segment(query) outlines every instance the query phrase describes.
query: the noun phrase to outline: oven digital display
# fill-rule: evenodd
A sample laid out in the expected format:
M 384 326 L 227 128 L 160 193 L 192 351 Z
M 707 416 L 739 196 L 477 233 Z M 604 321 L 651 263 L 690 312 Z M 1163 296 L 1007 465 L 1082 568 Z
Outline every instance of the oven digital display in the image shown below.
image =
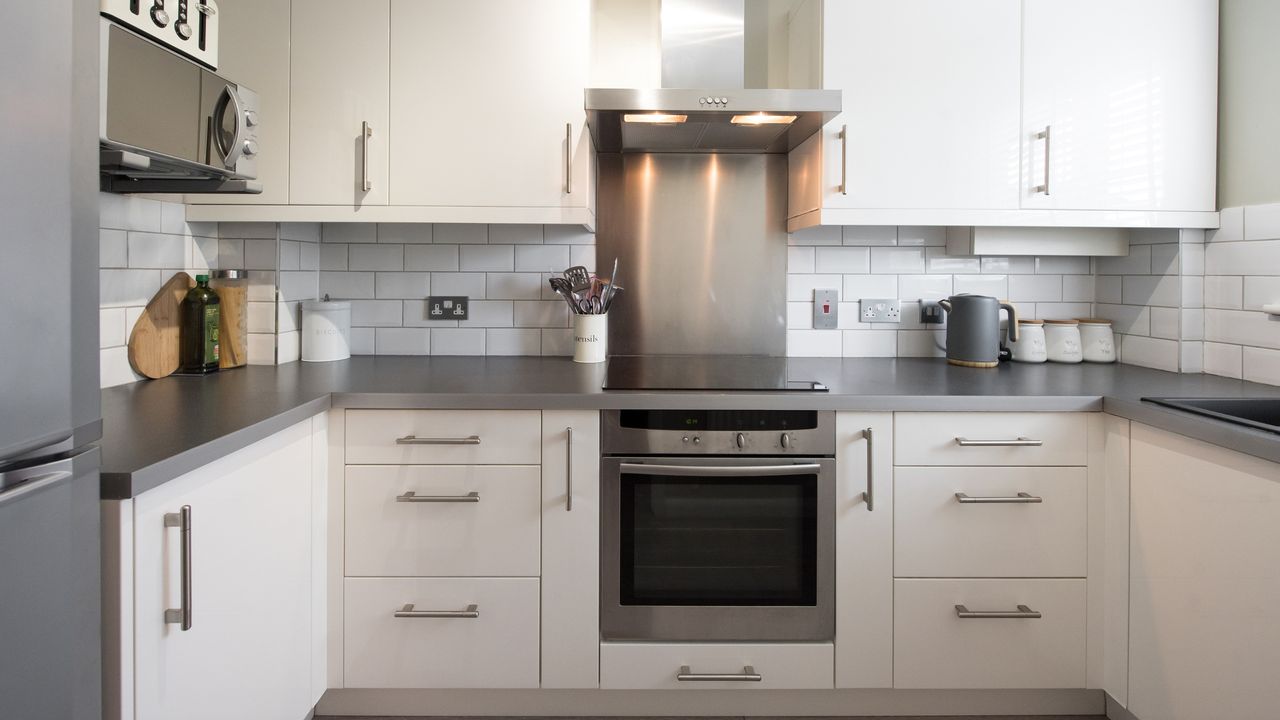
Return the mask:
M 791 431 L 817 428 L 819 414 L 815 411 L 763 411 L 717 410 L 708 411 L 692 410 L 624 410 L 619 413 L 619 421 L 622 428 L 648 430 L 753 431 Z

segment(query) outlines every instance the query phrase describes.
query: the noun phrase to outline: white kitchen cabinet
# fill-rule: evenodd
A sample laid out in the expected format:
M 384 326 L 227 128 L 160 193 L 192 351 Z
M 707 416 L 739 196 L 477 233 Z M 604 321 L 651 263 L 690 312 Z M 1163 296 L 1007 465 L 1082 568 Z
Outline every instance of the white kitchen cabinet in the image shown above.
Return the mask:
M 836 596 L 835 687 L 840 688 L 887 688 L 893 686 L 893 518 L 894 514 L 893 417 L 888 413 L 841 413 L 836 416 L 837 466 L 836 508 Z
M 323 431 L 315 432 L 310 419 L 129 500 L 107 504 L 104 564 L 111 572 L 104 577 L 108 657 L 105 662 L 109 701 L 106 717 L 133 720 L 245 718 L 267 720 L 306 717 L 324 690 L 312 668 L 324 658 L 324 637 L 316 633 L 315 613 L 325 613 L 314 574 L 322 566 L 314 523 L 323 522 L 323 471 L 315 466 L 314 443 L 324 444 Z M 188 576 L 191 584 L 189 630 L 165 619 L 182 608 L 183 530 L 165 521 L 179 516 L 190 507 Z
M 600 665 L 601 687 L 608 689 L 660 690 L 743 691 L 781 689 L 830 689 L 832 685 L 832 645 L 827 643 L 635 643 L 602 643 Z M 690 677 L 702 674 L 758 676 L 755 680 L 709 680 Z
M 1023 0 L 1022 207 L 1061 210 L 1168 211 L 1215 211 L 1217 88 L 1217 0 Z
M 289 200 L 290 86 L 290 44 L 281 40 L 289 37 L 291 0 L 218 0 L 219 43 L 219 74 L 257 92 L 260 104 L 257 131 L 259 138 L 260 153 L 257 157 L 257 180 L 263 187 L 263 192 L 255 195 L 235 194 L 203 194 L 185 196 L 188 204 L 250 205 L 287 204 Z
M 348 410 L 346 416 L 346 463 L 355 464 L 538 465 L 541 457 L 540 413 L 536 411 L 406 410 Z
M 289 204 L 297 205 L 363 206 L 388 204 L 388 193 L 390 49 L 390 0 L 307 0 L 293 3 L 290 43 L 290 104 Z
M 541 686 L 545 688 L 594 688 L 599 686 L 599 602 L 600 484 L 600 416 L 596 411 L 543 411 L 542 500 L 542 609 Z
M 587 208 L 592 191 L 589 138 L 584 126 L 583 93 L 589 78 L 591 4 L 588 0 L 562 0 L 552 3 L 531 3 L 526 0 L 393 0 L 391 39 L 391 123 L 395 133 L 390 169 L 392 205 Z
M 1273 719 L 1280 704 L 1280 686 L 1275 681 L 1280 662 L 1280 624 L 1274 621 L 1280 581 L 1280 465 L 1135 423 L 1132 427 L 1129 650 L 1129 711 L 1144 720 L 1187 720 L 1216 717 L 1249 720 Z

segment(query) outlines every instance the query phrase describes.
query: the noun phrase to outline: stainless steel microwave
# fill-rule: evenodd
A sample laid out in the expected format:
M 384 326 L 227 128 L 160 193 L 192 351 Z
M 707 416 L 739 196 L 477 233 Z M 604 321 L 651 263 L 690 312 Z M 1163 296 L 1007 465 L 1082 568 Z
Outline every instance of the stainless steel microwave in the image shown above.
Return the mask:
M 100 116 L 101 173 L 103 189 L 119 192 L 261 192 L 261 185 L 256 182 L 259 148 L 259 105 L 257 93 L 102 17 L 100 38 L 101 68 Z

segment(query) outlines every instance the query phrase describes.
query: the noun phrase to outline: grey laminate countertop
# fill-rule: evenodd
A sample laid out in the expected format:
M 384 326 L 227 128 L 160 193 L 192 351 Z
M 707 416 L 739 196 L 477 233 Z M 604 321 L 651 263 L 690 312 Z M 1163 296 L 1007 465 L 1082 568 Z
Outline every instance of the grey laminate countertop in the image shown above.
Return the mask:
M 684 408 L 762 409 L 787 408 L 880 411 L 1104 411 L 1280 463 L 1280 435 L 1240 427 L 1140 402 L 1141 397 L 1280 397 L 1280 388 L 1205 375 L 1182 375 L 1124 365 L 1027 365 L 1007 363 L 994 370 L 957 368 L 937 359 L 793 359 L 788 362 L 791 379 L 821 381 L 829 392 L 718 393 L 602 391 L 604 365 L 578 365 L 566 358 L 423 357 L 380 356 L 329 363 L 293 363 L 281 366 L 252 366 L 205 377 L 173 377 L 103 390 L 102 497 L 127 499 L 331 407 L 366 408 L 539 409 Z

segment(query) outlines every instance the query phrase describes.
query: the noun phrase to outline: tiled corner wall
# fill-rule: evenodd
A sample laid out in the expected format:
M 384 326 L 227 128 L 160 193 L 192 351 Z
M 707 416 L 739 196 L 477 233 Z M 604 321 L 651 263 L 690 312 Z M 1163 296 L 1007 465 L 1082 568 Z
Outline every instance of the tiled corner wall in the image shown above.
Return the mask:
M 249 363 L 254 364 L 290 363 L 300 358 L 301 301 L 316 298 L 318 293 L 320 223 L 220 223 L 218 228 L 220 256 L 223 267 L 247 269 L 250 282 L 248 316 L 249 344 Z
M 792 356 L 861 357 L 930 357 L 943 355 L 944 325 L 926 326 L 919 322 L 921 299 L 935 300 L 959 293 L 987 294 L 1013 302 L 1023 318 L 1085 317 L 1092 313 L 1095 277 L 1089 257 L 986 257 L 945 255 L 945 227 L 813 227 L 791 235 L 787 271 L 788 326 L 787 353 Z M 901 298 L 903 321 L 899 324 L 865 323 L 860 320 L 858 300 L 862 298 Z M 812 330 L 813 290 L 826 288 L 839 290 L 839 329 Z
M 127 343 L 132 327 L 151 298 L 174 273 L 184 271 L 194 275 L 220 266 L 217 226 L 210 224 L 187 223 L 184 204 L 100 192 L 100 385 L 107 388 L 141 379 L 131 368 L 128 360 Z
M 352 350 L 354 354 L 438 355 L 571 355 L 570 318 L 566 304 L 548 289 L 547 277 L 575 264 L 595 269 L 594 235 L 579 226 L 545 225 L 419 224 L 324 224 L 320 231 L 318 295 L 352 301 Z M 471 316 L 467 321 L 433 320 L 426 315 L 427 295 L 469 295 Z
M 1204 247 L 1203 272 L 1203 370 L 1208 373 L 1280 386 L 1280 317 L 1262 312 L 1263 305 L 1280 304 L 1280 203 L 1224 209 L 1221 213 L 1220 229 L 1208 233 Z

